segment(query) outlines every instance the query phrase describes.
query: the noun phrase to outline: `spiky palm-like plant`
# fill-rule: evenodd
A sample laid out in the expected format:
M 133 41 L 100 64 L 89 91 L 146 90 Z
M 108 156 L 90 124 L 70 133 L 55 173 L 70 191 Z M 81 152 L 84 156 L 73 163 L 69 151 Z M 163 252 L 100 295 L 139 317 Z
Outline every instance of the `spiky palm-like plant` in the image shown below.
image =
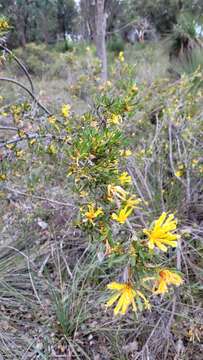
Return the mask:
M 170 36 L 170 52 L 169 52 L 171 60 L 176 59 L 181 59 L 185 58 L 186 61 L 190 61 L 190 59 L 194 50 L 194 49 L 202 47 L 202 43 L 198 35 L 197 30 L 197 24 L 193 17 L 191 15 L 187 14 L 182 14 L 179 19 L 178 23 L 174 26 L 174 30 Z

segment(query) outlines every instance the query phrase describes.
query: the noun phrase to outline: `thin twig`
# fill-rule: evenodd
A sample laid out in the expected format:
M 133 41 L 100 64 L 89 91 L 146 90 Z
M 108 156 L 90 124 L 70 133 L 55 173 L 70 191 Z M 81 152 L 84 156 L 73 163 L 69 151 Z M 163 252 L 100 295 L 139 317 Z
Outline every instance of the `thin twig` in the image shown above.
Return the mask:
M 44 136 L 40 136 L 40 135 L 36 133 L 37 134 L 26 134 L 26 137 L 17 137 L 17 138 L 6 141 L 5 141 L 2 143 L 0 143 L 0 148 L 6 147 L 8 145 L 15 144 L 22 141 L 27 140 L 38 139 L 36 138 L 46 137 L 48 136 L 42 135 Z
M 5 189 L 11 192 L 15 193 L 19 195 L 33 198 L 48 202 L 55 203 L 55 204 L 74 208 L 76 207 L 72 204 L 63 202 L 62 202 L 55 200 L 40 196 L 29 194 L 31 193 L 22 192 L 18 190 L 7 187 Z
M 34 93 L 34 86 L 30 75 L 27 69 L 24 65 L 12 51 L 2 44 L 0 44 L 0 48 L 4 49 L 7 53 L 11 55 L 12 57 L 23 71 L 27 78 L 30 84 L 32 93 Z
M 176 177 L 179 182 L 181 182 L 184 187 L 186 187 L 186 185 L 184 181 L 179 177 L 176 174 L 176 172 L 174 166 L 173 159 L 172 142 L 172 127 L 170 122 L 169 124 L 168 130 L 169 138 L 169 158 L 171 167 L 173 171 L 174 176 Z
M 137 360 L 144 352 L 148 347 L 148 345 L 156 330 L 158 328 L 161 321 L 165 316 L 165 314 L 163 314 L 159 319 L 151 332 L 146 342 L 142 348 L 142 350 L 135 356 L 134 360 Z M 171 303 L 170 301 L 166 308 L 167 310 L 170 307 Z
M 12 83 L 16 85 L 17 85 L 23 89 L 30 95 L 40 108 L 44 110 L 49 116 L 53 115 L 45 106 L 41 104 L 39 100 L 37 100 L 37 99 L 33 92 L 26 87 L 25 85 L 18 81 L 11 78 L 4 77 L 0 77 L 0 81 L 3 81 Z
M 6 126 L 0 126 L 0 130 L 16 131 L 21 130 L 19 128 Z

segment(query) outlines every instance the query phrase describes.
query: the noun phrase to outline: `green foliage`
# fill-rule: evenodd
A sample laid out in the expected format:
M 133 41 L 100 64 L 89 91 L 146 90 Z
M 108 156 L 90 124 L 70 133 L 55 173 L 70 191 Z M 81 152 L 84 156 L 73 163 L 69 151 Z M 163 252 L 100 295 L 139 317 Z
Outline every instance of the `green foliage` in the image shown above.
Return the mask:
M 179 2 L 175 0 L 135 0 L 137 1 L 132 1 L 132 9 L 141 16 L 146 17 L 154 24 L 158 32 L 166 34 L 167 33 L 172 29 L 174 24 L 176 23 L 178 14 L 179 14 Z
M 201 206 L 202 198 L 199 186 L 202 175 L 200 122 L 202 111 L 202 89 L 196 85 L 202 80 L 201 68 L 192 74 L 183 76 L 174 83 L 169 79 L 161 78 L 160 65 L 161 52 L 149 47 L 137 50 L 132 46 L 111 63 L 109 82 L 102 84 L 98 78 L 99 67 L 91 47 L 83 47 L 61 55 L 55 50 L 32 45 L 28 50 L 29 57 L 33 54 L 43 67 L 46 61 L 52 81 L 43 77 L 46 100 L 54 83 L 56 89 L 51 99 L 55 112 L 55 116 L 48 116 L 37 110 L 35 102 L 25 103 L 21 99 L 14 105 L 12 95 L 5 84 L 4 93 L 9 99 L 1 98 L 1 118 L 10 128 L 2 130 L 0 142 L 0 187 L 1 215 L 0 228 L 2 239 L 0 265 L 1 323 L 0 355 L 11 360 L 21 358 L 28 350 L 30 357 L 48 358 L 67 355 L 77 359 L 92 359 L 103 348 L 111 359 L 126 359 L 137 356 L 138 348 L 142 349 L 147 343 L 150 358 L 167 358 L 165 346 L 171 339 L 165 337 L 165 323 L 170 318 L 173 326 L 167 330 L 172 338 L 190 342 L 188 332 L 199 336 L 199 315 L 196 310 L 196 303 L 199 303 L 200 277 Z M 111 311 L 107 312 L 103 305 L 106 300 L 105 287 L 112 279 L 122 282 L 129 279 L 143 287 L 152 305 L 152 313 L 139 314 L 137 318 L 129 313 L 126 318 L 112 319 Z M 147 238 L 142 231 L 164 211 L 176 213 L 181 241 L 177 254 L 173 249 L 166 254 L 149 250 Z M 170 306 L 176 303 L 176 296 L 171 289 L 164 299 L 151 293 L 152 287 L 141 282 L 145 275 L 155 276 L 155 265 L 175 268 L 179 262 L 186 281 L 179 293 L 178 316 Z M 121 207 L 127 206 L 126 194 L 138 195 L 141 201 L 130 214 L 130 219 L 122 224 L 115 221 Z M 66 80 L 61 84 L 58 74 L 60 63 L 63 70 L 66 64 L 70 71 L 73 88 L 69 87 Z M 119 186 L 118 198 L 108 192 L 108 185 Z M 198 340 L 193 344 L 192 340 L 184 354 L 199 348 Z M 72 106 L 66 105 L 66 114 L 60 110 L 61 103 L 68 104 L 67 95 Z M 143 304 L 138 296 L 136 303 L 139 309 L 143 311 Z M 89 101 L 79 102 L 82 91 Z M 97 215 L 91 222 L 91 205 Z M 136 336 L 138 343 L 132 345 L 132 332 Z M 42 83 L 39 78 L 34 77 L 40 90 Z M 173 358 L 177 355 L 176 350 L 171 350 Z M 58 75 L 56 81 L 52 83 L 54 74 Z M 128 182 L 121 185 L 122 178 Z M 140 60 L 136 66 L 134 58 Z M 157 318 L 159 326 L 157 334 Z
M 3 13 L 8 16 L 14 29 L 17 29 L 17 32 L 13 31 L 10 37 L 10 43 L 14 48 L 20 45 L 25 46 L 27 42 L 41 42 L 52 43 L 57 41 L 57 33 L 64 38 L 66 32 L 73 33 L 73 29 L 75 25 L 75 20 L 78 15 L 75 2 L 72 0 L 48 0 L 26 1 L 28 0 L 7 1 L 3 0 L 1 3 Z
M 191 56 L 187 59 L 185 58 L 179 59 L 176 64 L 176 69 L 178 72 L 178 73 L 182 74 L 187 73 L 185 74 L 190 74 L 194 73 L 198 68 L 200 72 L 203 76 L 203 48 L 195 48 L 190 55 Z M 200 77 L 201 79 L 201 74 Z
M 175 56 L 177 56 L 182 52 L 191 50 L 197 41 L 198 35 L 197 37 L 196 26 L 197 24 L 195 20 L 191 15 L 187 14 L 182 14 L 179 19 L 178 22 L 174 27 L 174 29 L 172 35 L 171 34 L 172 40 L 171 51 L 178 54 Z
M 119 36 L 117 35 L 118 36 L 113 35 L 115 36 L 112 36 L 108 42 L 108 49 L 116 54 L 120 53 L 118 52 L 124 51 L 125 44 L 124 43 L 123 39 Z
M 28 43 L 25 49 L 19 48 L 14 51 L 15 55 L 21 58 L 31 74 L 40 77 L 43 75 L 50 78 L 57 76 L 62 79 L 67 71 L 67 61 L 66 57 L 64 53 L 64 44 L 59 46 L 59 42 L 56 46 L 49 46 L 42 44 Z M 22 72 L 16 64 L 16 63 L 12 62 L 11 65 L 12 70 L 18 75 L 22 75 Z

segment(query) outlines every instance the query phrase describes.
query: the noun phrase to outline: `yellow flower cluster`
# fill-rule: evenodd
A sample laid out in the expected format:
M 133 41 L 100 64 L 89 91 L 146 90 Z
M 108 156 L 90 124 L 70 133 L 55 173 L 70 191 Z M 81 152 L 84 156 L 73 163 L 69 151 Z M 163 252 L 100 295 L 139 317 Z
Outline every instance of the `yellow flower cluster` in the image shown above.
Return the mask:
M 124 208 L 120 210 L 118 214 L 114 213 L 111 216 L 113 220 L 115 220 L 121 224 L 124 224 L 129 216 L 130 216 L 133 210 L 133 207 L 128 208 L 130 207 L 125 206 Z
M 135 301 L 136 297 L 140 302 L 140 297 L 144 302 L 144 306 L 146 309 L 150 309 L 150 304 L 142 292 L 134 289 L 131 283 L 121 283 L 113 282 L 109 284 L 108 283 L 107 288 L 116 292 L 111 296 L 106 305 L 108 307 L 112 306 L 118 299 L 118 303 L 114 309 L 114 315 L 120 314 L 123 315 L 126 313 L 130 305 L 132 305 L 133 311 L 137 311 L 137 307 Z M 144 281 L 151 280 L 156 280 L 152 290 L 154 294 L 165 294 L 168 290 L 168 286 L 171 285 L 180 286 L 183 282 L 182 277 L 178 274 L 174 272 L 167 269 L 161 269 L 158 274 L 158 277 L 152 277 L 144 279 Z
M 5 181 L 6 179 L 6 175 L 5 174 L 1 174 L 0 172 L 0 181 Z
M 177 171 L 175 172 L 175 176 L 178 177 L 180 177 L 184 175 L 184 165 L 182 164 L 181 163 L 178 167 Z
M 122 51 L 120 51 L 118 57 L 119 60 L 122 64 L 125 60 L 124 55 L 124 52 Z
M 115 125 L 117 125 L 121 123 L 122 122 L 122 118 L 121 115 L 117 114 L 110 114 L 112 115 L 108 118 L 107 122 L 108 120 L 108 123 Z
M 96 204 L 90 204 L 86 207 L 88 207 L 88 211 L 85 212 L 85 216 L 88 222 L 89 221 L 93 226 L 94 224 L 93 220 L 97 218 L 98 216 L 103 215 L 103 211 L 101 207 L 97 209 L 95 205 Z
M 127 172 L 123 172 L 119 177 L 119 178 L 121 185 L 130 184 L 132 183 L 132 179 L 130 175 L 129 176 Z
M 61 109 L 61 113 L 64 118 L 68 118 L 70 114 L 71 106 L 68 104 L 64 104 Z
M 132 155 L 132 151 L 128 149 L 124 150 L 120 150 L 120 155 L 126 157 L 128 157 Z
M 115 185 L 110 185 L 112 184 L 108 185 L 107 190 L 107 199 L 112 202 L 114 198 L 117 198 L 122 200 L 126 200 L 127 194 L 127 193 L 121 186 Z
M 114 254 L 124 254 L 124 250 L 121 244 L 120 243 L 116 243 L 116 244 L 112 246 L 110 245 L 108 240 L 106 240 L 105 247 L 105 256 L 108 256 Z
M 179 239 L 179 235 L 175 234 L 174 232 L 177 226 L 177 222 L 174 218 L 173 214 L 168 215 L 164 212 L 152 225 L 150 229 L 144 229 L 143 232 L 147 235 L 148 239 L 148 245 L 149 249 L 154 249 L 155 245 L 161 250 L 165 252 L 167 249 L 166 245 L 174 247 L 178 246 L 177 245 L 177 240 Z M 118 302 L 114 310 L 114 314 L 116 315 L 120 313 L 122 315 L 126 313 L 131 304 L 134 312 L 137 308 L 135 302 L 136 297 L 144 299 L 144 308 L 149 308 L 150 307 L 149 303 L 141 291 L 134 289 L 131 283 L 118 283 L 114 282 L 107 285 L 108 288 L 117 292 L 111 297 L 107 303 L 107 307 L 109 307 L 115 303 L 118 299 Z M 159 270 L 156 276 L 147 277 L 143 279 L 144 282 L 150 280 L 154 280 L 155 282 L 152 290 L 154 294 L 165 294 L 168 290 L 168 286 L 172 285 L 179 286 L 184 282 L 181 276 L 175 272 L 165 268 Z M 127 217 L 131 214 L 132 208 L 126 207 L 120 210 L 119 214 L 112 214 L 112 218 L 121 223 L 122 224 L 126 221 Z M 133 249 L 133 254 L 135 253 L 135 249 Z M 131 246 L 129 255 L 131 254 Z
M 0 31 L 6 31 L 10 29 L 10 26 L 7 20 L 3 18 L 1 19 L 0 20 Z
M 165 252 L 171 247 L 177 247 L 179 236 L 177 232 L 177 221 L 173 214 L 163 212 L 148 228 L 144 229 L 138 224 L 136 234 L 133 230 L 133 224 L 129 220 L 135 210 L 139 205 L 141 201 L 132 191 L 133 179 L 127 171 L 120 172 L 120 159 L 133 155 L 131 150 L 125 149 L 125 141 L 120 130 L 123 114 L 127 111 L 131 111 L 131 99 L 138 90 L 136 85 L 130 87 L 131 98 L 128 92 L 123 102 L 119 102 L 119 106 L 106 109 L 103 113 L 108 122 L 101 125 L 95 115 L 83 114 L 82 130 L 79 136 L 74 139 L 74 146 L 69 155 L 70 162 L 69 173 L 75 175 L 75 186 L 81 200 L 81 225 L 94 235 L 99 242 L 98 257 L 102 263 L 104 258 L 109 261 L 109 265 L 118 264 L 123 268 L 123 282 L 110 282 L 106 287 L 113 292 L 106 305 L 107 309 L 115 304 L 114 315 L 124 315 L 131 306 L 133 311 L 150 309 L 150 304 L 146 292 L 149 291 L 155 295 L 168 293 L 171 285 L 180 286 L 183 282 L 182 277 L 175 271 L 155 265 L 159 251 L 154 252 L 155 249 Z M 62 114 L 66 119 L 69 115 L 70 109 L 69 105 L 63 105 Z M 151 156 L 152 147 L 141 151 L 141 156 Z M 153 280 L 150 288 L 144 285 L 144 281 Z M 125 60 L 122 52 L 119 56 L 121 62 Z M 51 119 L 49 121 L 55 125 L 55 121 Z M 121 234 L 121 238 L 117 238 L 117 234 Z M 122 232 L 118 228 L 122 225 Z M 146 278 L 149 273 L 150 277 Z
M 138 199 L 133 195 L 129 197 L 129 193 L 120 186 L 118 185 L 113 185 L 109 184 L 107 188 L 107 199 L 111 202 L 118 200 L 124 202 L 125 206 L 122 208 L 120 208 L 118 213 L 114 212 L 111 216 L 112 219 L 120 223 L 120 224 L 124 224 L 129 216 L 130 216 L 134 208 L 136 208 L 139 203 L 140 203 L 140 199 Z M 122 182 L 122 184 L 127 184 L 131 181 L 131 177 L 129 176 L 128 176 L 127 172 L 123 172 L 119 178 L 120 182 Z M 120 205 L 119 201 L 116 203 Z

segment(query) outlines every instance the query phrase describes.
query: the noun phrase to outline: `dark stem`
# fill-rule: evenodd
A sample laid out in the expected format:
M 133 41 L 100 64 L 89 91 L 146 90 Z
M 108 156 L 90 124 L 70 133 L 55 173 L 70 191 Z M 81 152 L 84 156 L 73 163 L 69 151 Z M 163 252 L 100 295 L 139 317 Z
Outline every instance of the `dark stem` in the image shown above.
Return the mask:
M 16 57 L 12 51 L 5 46 L 1 44 L 0 43 L 0 48 L 1 48 L 6 51 L 6 52 L 12 56 L 12 57 L 20 67 L 23 71 L 27 78 L 30 84 L 32 93 L 34 93 L 34 88 L 32 80 L 26 68 L 22 62 Z
M 24 85 L 18 81 L 10 78 L 0 77 L 0 81 L 3 81 L 10 82 L 17 85 L 23 89 L 30 95 L 40 108 L 44 110 L 50 117 L 52 114 L 47 108 L 38 101 L 36 97 L 31 90 L 30 90 Z

